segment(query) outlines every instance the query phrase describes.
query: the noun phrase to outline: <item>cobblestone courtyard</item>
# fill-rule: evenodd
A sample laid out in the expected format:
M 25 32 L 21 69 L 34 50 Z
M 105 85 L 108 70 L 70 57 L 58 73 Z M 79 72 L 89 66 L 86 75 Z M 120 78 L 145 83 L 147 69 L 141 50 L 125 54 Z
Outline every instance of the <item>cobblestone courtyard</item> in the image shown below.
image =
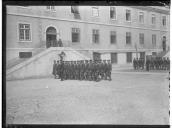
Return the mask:
M 7 123 L 28 124 L 28 123 L 39 124 L 62 124 L 67 123 L 71 124 L 75 123 L 80 124 L 169 124 L 169 96 L 168 79 L 167 81 L 168 73 L 152 73 L 148 74 L 140 73 L 139 74 L 133 73 L 114 73 L 112 76 L 113 81 L 103 81 L 97 82 L 83 81 L 69 80 L 61 82 L 57 79 L 50 78 L 34 79 L 23 80 L 15 81 L 6 81 L 6 100 L 7 104 L 6 108 L 7 114 Z

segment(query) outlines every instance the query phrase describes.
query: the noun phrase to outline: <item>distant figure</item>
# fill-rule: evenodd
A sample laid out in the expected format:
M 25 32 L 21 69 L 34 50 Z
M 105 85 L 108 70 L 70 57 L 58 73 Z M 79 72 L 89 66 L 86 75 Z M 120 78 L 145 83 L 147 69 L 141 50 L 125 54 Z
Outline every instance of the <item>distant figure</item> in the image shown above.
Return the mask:
M 53 70 L 52 75 L 53 73 L 55 80 L 57 76 L 57 69 L 56 71 L 57 67 L 57 64 L 55 60 L 54 59 Z
M 148 58 L 146 61 L 146 70 L 149 71 L 150 60 Z
M 57 44 L 58 44 L 58 47 L 63 47 L 63 43 L 62 42 L 60 38 Z

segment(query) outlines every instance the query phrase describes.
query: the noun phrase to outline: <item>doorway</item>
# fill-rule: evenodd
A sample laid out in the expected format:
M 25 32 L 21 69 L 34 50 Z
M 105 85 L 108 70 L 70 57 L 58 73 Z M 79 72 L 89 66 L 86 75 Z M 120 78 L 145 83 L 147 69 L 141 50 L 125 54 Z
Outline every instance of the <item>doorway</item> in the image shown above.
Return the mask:
M 47 27 L 46 34 L 46 46 L 47 48 L 55 46 L 55 42 L 57 34 L 56 29 L 53 27 L 49 27 L 48 29 Z

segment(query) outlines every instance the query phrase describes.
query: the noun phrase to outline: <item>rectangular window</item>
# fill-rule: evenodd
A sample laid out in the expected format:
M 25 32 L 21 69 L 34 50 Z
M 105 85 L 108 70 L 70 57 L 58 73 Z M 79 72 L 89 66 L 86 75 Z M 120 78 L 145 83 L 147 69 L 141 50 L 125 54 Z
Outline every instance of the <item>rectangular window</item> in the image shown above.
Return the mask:
M 31 39 L 30 28 L 30 24 L 21 24 L 20 22 L 19 27 L 19 40 L 22 41 L 30 41 Z
M 132 61 L 132 52 L 128 52 L 126 53 L 127 57 L 127 63 L 131 63 Z
M 79 14 L 79 7 L 77 6 L 71 6 L 71 13 L 78 14 Z
M 155 56 L 158 54 L 156 52 L 152 52 L 152 55 Z
M 140 52 L 140 58 L 145 59 L 145 52 Z
M 156 46 L 156 35 L 154 33 L 152 36 L 152 45 L 155 46 Z
M 131 21 L 131 10 L 126 10 L 126 21 Z
M 116 44 L 116 32 L 115 31 L 111 31 L 110 34 L 110 40 L 111 44 Z
M 140 44 L 144 44 L 144 33 L 139 33 L 139 40 Z
M 92 38 L 93 43 L 99 43 L 99 30 L 93 29 L 93 33 Z
M 98 7 L 92 7 L 92 16 L 98 17 L 99 16 L 99 12 Z
M 117 53 L 111 53 L 111 60 L 112 64 L 117 63 Z
M 19 58 L 28 58 L 32 57 L 32 52 L 19 52 Z
M 110 7 L 110 18 L 112 19 L 116 19 L 116 8 L 114 7 Z
M 101 60 L 101 54 L 96 52 L 93 52 L 93 60 L 98 61 L 96 60 Z
M 72 41 L 73 43 L 80 42 L 80 29 L 78 28 L 72 28 Z
M 143 12 L 139 12 L 139 21 L 140 23 L 144 23 L 144 13 Z
M 131 32 L 126 32 L 126 44 L 131 44 Z
M 162 18 L 162 22 L 163 26 L 166 26 L 166 16 L 163 16 Z
M 156 23 L 156 19 L 155 14 L 152 14 L 152 24 L 155 25 Z
M 55 7 L 53 6 L 47 6 L 47 9 L 50 10 L 55 10 Z

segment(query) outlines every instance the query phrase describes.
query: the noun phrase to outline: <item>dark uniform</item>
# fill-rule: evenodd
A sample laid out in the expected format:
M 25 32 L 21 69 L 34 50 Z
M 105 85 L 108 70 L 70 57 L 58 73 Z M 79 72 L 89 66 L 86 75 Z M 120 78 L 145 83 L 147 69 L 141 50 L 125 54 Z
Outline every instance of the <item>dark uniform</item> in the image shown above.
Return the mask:
M 146 61 L 146 70 L 149 71 L 150 61 L 148 58 Z

